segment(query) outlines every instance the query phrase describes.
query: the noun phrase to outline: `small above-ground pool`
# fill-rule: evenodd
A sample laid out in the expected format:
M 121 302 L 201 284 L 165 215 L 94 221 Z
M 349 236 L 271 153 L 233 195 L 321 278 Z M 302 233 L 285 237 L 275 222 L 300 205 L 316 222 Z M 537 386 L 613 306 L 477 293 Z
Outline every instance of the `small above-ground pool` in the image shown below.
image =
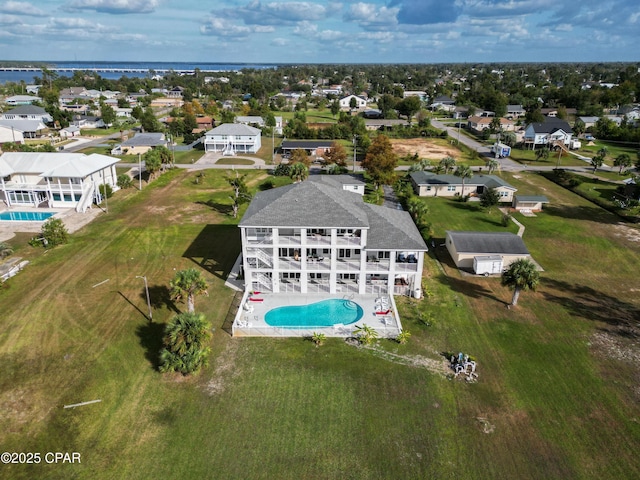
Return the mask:
M 277 307 L 267 312 L 265 316 L 265 321 L 268 325 L 273 326 L 288 328 L 330 327 L 337 324 L 342 324 L 346 325 L 354 323 L 361 319 L 364 314 L 362 307 L 351 300 L 345 299 L 330 299 L 307 305 Z
M 0 221 L 44 221 L 56 214 L 58 212 L 43 212 L 21 211 L 7 211 L 0 213 Z

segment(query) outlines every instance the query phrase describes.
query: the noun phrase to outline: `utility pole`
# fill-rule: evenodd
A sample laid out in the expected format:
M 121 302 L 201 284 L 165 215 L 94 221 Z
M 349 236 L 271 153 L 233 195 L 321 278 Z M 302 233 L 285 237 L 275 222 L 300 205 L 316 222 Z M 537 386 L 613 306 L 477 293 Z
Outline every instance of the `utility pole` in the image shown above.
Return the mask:
M 139 160 L 139 189 L 141 192 L 142 188 L 142 168 L 141 159 L 141 155 L 140 153 L 138 154 Z
M 356 162 L 357 146 L 356 142 L 357 138 L 357 135 L 354 135 L 353 138 L 353 173 L 357 172 L 356 171 Z

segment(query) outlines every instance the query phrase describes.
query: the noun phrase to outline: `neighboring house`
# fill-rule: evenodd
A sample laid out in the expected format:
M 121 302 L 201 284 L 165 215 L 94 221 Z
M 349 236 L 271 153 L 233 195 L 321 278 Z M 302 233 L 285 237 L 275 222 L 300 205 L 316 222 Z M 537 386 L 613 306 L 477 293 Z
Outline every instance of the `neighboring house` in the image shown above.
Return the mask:
M 405 211 L 364 203 L 362 196 L 332 186 L 322 181 L 307 181 L 256 193 L 240 223 L 245 284 L 245 290 L 274 293 L 391 294 L 420 296 L 423 262 L 427 246 L 409 214 Z
M 100 184 L 108 184 L 117 191 L 117 177 L 115 165 L 120 159 L 98 154 L 87 155 L 76 153 L 17 153 L 9 152 L 0 156 L 0 188 L 2 197 L 8 207 L 24 205 L 36 207 L 42 205 L 52 208 L 73 208 L 80 212 L 86 211 L 94 201 L 100 203 L 101 198 L 98 188 Z
M 5 98 L 4 102 L 8 105 L 13 106 L 30 105 L 34 102 L 42 100 L 37 96 L 25 95 L 16 95 Z
M 261 147 L 261 130 L 257 128 L 242 124 L 236 124 L 226 123 L 206 132 L 204 142 L 205 152 L 221 152 L 225 155 L 235 155 L 239 153 L 247 153 L 256 154 Z
M 43 134 L 48 128 L 41 120 L 25 120 L 21 119 L 11 120 L 6 120 L 0 119 L 0 126 L 2 126 L 22 132 L 25 138 L 35 138 Z
M 209 116 L 201 116 L 196 117 L 197 130 L 208 130 L 214 127 L 214 118 Z
M 490 128 L 492 122 L 495 117 L 485 117 L 473 116 L 468 118 L 467 122 L 468 128 L 480 132 Z M 499 118 L 500 125 L 503 131 L 513 131 L 515 128 L 515 124 L 513 121 L 506 118 Z
M 361 179 L 351 175 L 331 175 L 321 174 L 319 175 L 310 175 L 307 180 L 317 182 L 331 186 L 333 188 L 341 189 L 345 191 L 356 193 L 363 196 L 365 192 L 366 183 Z
M 531 145 L 531 148 L 534 149 L 538 146 L 543 146 L 547 145 L 552 146 L 559 143 L 565 146 L 569 146 L 571 142 L 573 132 L 569 124 L 565 121 L 557 118 L 547 117 L 543 123 L 532 123 L 526 126 L 523 139 L 525 146 Z
M 74 118 L 74 123 L 81 128 L 91 129 L 98 128 L 105 128 L 106 126 L 101 118 L 97 116 L 80 115 Z
M 501 202 L 512 203 L 514 194 L 518 190 L 499 177 L 494 175 L 488 175 L 476 174 L 469 178 L 465 179 L 463 192 L 462 182 L 461 178 L 451 174 L 436 174 L 424 171 L 412 172 L 410 176 L 416 194 L 423 197 L 432 196 L 450 197 L 463 195 L 478 196 L 482 194 L 486 188 L 495 188 L 499 194 Z
M 150 150 L 159 146 L 163 146 L 167 147 L 168 143 L 163 133 L 154 133 L 138 133 L 133 137 L 118 145 L 111 150 L 111 155 L 133 155 L 144 154 Z
M 469 108 L 470 107 L 462 106 L 456 106 L 452 113 L 452 118 L 457 119 L 461 119 L 468 118 Z
M 5 143 L 15 143 L 20 144 L 24 143 L 24 135 L 22 131 L 10 126 L 0 124 L 0 147 Z
M 305 150 L 309 155 L 313 156 L 322 157 L 327 150 L 331 149 L 333 142 L 332 140 L 284 140 L 281 145 L 280 148 L 284 157 L 290 156 L 291 152 L 298 149 Z
M 132 112 L 133 109 L 128 107 L 113 107 L 114 112 L 116 116 L 116 117 L 123 118 L 131 118 Z
M 541 108 L 541 113 L 546 116 L 549 117 L 556 118 L 558 114 L 558 108 Z M 565 113 L 568 115 L 573 116 L 577 115 L 577 110 L 574 108 L 565 108 Z
M 448 112 L 455 112 L 455 101 L 447 96 L 439 96 L 434 99 L 433 103 L 429 105 L 429 108 L 433 110 L 442 110 Z
M 37 95 L 39 94 L 39 90 L 41 87 L 41 85 L 37 85 L 31 84 L 26 86 L 26 93 L 30 94 Z
M 82 133 L 81 132 L 79 127 L 75 125 L 70 125 L 70 126 L 63 129 L 61 129 L 59 133 L 61 137 L 65 138 L 69 138 L 78 136 Z
M 265 128 L 265 123 L 264 118 L 260 116 L 236 116 L 234 122 L 252 126 L 256 126 L 259 128 Z M 275 133 L 282 135 L 283 130 L 283 119 L 280 115 L 275 117 L 275 125 L 274 129 Z
M 507 268 L 510 264 L 519 259 L 531 259 L 531 256 L 521 237 L 515 234 L 506 232 L 484 232 L 462 231 L 446 231 L 445 245 L 456 266 L 461 269 L 474 269 L 474 258 L 478 257 L 497 256 L 501 257 L 503 268 Z
M 167 91 L 166 95 L 170 98 L 177 98 L 182 99 L 184 90 L 184 88 L 180 86 L 177 86 Z
M 522 105 L 507 105 L 506 110 L 507 110 L 506 117 L 511 119 L 523 117 L 526 115 L 526 111 L 523 107 Z
M 349 95 L 344 97 L 339 100 L 339 105 L 342 110 L 351 110 L 351 99 L 356 99 L 356 105 L 355 110 L 362 110 L 366 109 L 367 105 L 367 100 L 361 96 L 353 95 Z
M 41 107 L 30 105 L 23 105 L 0 114 L 0 120 L 36 120 L 45 124 L 53 122 L 53 118 Z
M 595 125 L 599 119 L 599 117 L 595 116 L 581 116 L 577 118 L 582 121 L 584 124 L 585 128 L 589 128 L 595 126 Z
M 534 212 L 542 211 L 543 205 L 549 203 L 548 197 L 542 195 L 514 195 L 512 207 L 517 211 Z

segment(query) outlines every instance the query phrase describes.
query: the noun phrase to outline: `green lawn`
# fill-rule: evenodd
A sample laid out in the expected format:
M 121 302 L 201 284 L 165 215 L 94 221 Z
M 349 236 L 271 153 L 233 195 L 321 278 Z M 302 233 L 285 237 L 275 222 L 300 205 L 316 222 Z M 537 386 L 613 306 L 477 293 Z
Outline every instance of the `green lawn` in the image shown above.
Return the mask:
M 462 276 L 453 269 L 444 248 L 431 249 L 425 265 L 425 300 L 398 299 L 404 327 L 414 335 L 405 347 L 383 339 L 375 349 L 354 348 L 335 338 L 319 349 L 303 339 L 230 338 L 228 313 L 234 293 L 224 287 L 224 279 L 240 250 L 237 220 L 231 218 L 225 171 L 209 171 L 196 182 L 197 173 L 173 169 L 139 193 L 134 188 L 117 192 L 109 203 L 109 212 L 72 236 L 71 243 L 44 254 L 26 245 L 26 234 L 15 240 L 17 253 L 32 259 L 29 266 L 0 289 L 0 359 L 0 443 L 5 451 L 73 451 L 82 453 L 81 465 L 2 465 L 2 478 L 241 478 L 246 479 L 573 478 L 637 478 L 640 474 L 637 375 L 637 320 L 640 316 L 640 300 L 636 293 L 640 251 L 627 226 L 599 207 L 533 173 L 505 177 L 525 193 L 544 193 L 552 202 L 536 217 L 515 216 L 526 226 L 524 241 L 544 270 L 538 292 L 523 292 L 518 308 L 504 308 L 512 293 L 499 285 L 499 279 Z M 210 284 L 209 296 L 196 298 L 196 310 L 203 312 L 215 327 L 210 365 L 194 378 L 162 375 L 155 370 L 163 323 L 185 305 L 172 303 L 166 287 L 176 268 L 201 268 Z M 503 230 L 497 212 L 487 214 L 473 204 L 427 198 L 436 238 L 449 229 Z M 479 382 L 471 384 L 438 375 L 415 359 L 440 360 L 442 351 L 471 353 L 478 361 Z M 135 275 L 148 276 L 153 306 L 153 323 L 147 322 L 143 282 Z M 255 189 L 270 179 L 265 171 L 247 171 L 250 188 Z M 63 405 L 96 399 L 102 402 L 67 410 Z M 291 180 L 278 176 L 276 185 Z
M 315 109 L 311 109 L 304 111 L 306 118 L 307 123 L 336 123 L 337 121 L 338 115 L 334 118 L 329 108 L 321 110 Z M 296 112 L 284 111 L 279 112 L 274 112 L 274 116 L 282 116 L 284 124 L 285 123 L 294 117 Z

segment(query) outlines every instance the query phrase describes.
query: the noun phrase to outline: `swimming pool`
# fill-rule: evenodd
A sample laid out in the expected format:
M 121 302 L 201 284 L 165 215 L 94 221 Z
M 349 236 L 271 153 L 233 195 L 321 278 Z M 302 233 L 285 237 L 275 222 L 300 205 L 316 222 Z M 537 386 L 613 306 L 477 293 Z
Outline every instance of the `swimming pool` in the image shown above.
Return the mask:
M 356 322 L 363 317 L 364 312 L 361 306 L 351 300 L 343 299 L 330 299 L 307 305 L 277 307 L 267 312 L 265 316 L 265 321 L 268 325 L 289 328 L 331 327 L 336 324 L 341 324 L 348 325 Z
M 57 213 L 58 212 L 42 212 L 20 211 L 7 211 L 0 213 L 0 221 L 44 221 Z

